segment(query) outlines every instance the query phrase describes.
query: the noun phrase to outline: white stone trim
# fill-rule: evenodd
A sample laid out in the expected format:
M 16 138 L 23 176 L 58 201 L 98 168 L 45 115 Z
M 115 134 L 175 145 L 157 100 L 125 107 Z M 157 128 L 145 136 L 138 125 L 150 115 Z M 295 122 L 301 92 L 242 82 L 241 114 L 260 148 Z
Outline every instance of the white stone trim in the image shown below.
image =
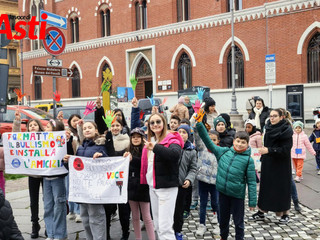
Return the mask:
M 184 49 L 190 56 L 192 60 L 192 63 L 193 67 L 196 67 L 196 62 L 195 57 L 192 51 L 189 47 L 184 44 L 181 44 L 176 50 L 173 55 L 171 62 L 171 69 L 174 69 L 175 61 L 177 56 L 182 49 Z
M 74 61 L 70 64 L 69 68 L 73 68 L 71 67 L 76 66 L 79 71 L 80 77 L 81 80 L 82 78 L 82 71 L 80 65 L 75 61 Z M 66 79 L 69 80 L 69 78 Z
M 31 72 L 30 79 L 30 85 L 32 85 L 33 79 L 34 75 L 33 77 L 33 72 Z M 41 79 L 41 83 L 43 83 L 43 76 L 40 76 Z
M 240 45 L 243 51 L 244 56 L 246 61 L 248 61 L 250 60 L 248 50 L 246 46 L 243 41 L 238 38 L 239 37 L 234 36 L 234 41 Z M 232 40 L 231 37 L 226 41 L 226 42 L 222 48 L 220 53 L 219 60 L 219 64 L 222 64 L 223 62 L 224 55 L 228 47 L 229 46 L 230 46 Z
M 320 28 L 320 22 L 316 21 L 310 25 L 303 33 L 300 38 L 297 49 L 297 53 L 298 55 L 302 54 L 302 51 L 304 43 L 306 39 L 310 33 L 311 32 L 316 28 Z M 319 1 L 320 3 L 320 0 Z
M 111 0 L 109 4 L 109 1 L 104 2 L 103 0 L 100 2 L 99 0 L 96 7 L 95 8 L 96 11 L 94 15 L 96 16 L 98 15 L 98 11 L 101 5 L 105 4 L 107 5 L 109 10 L 110 10 L 110 13 L 114 11 L 113 10 L 111 7 L 112 5 Z
M 112 63 L 108 57 L 105 56 L 103 57 L 102 58 L 98 64 L 97 70 L 96 73 L 96 77 L 99 77 L 100 69 L 103 62 L 106 61 L 110 67 L 111 69 L 112 74 L 113 76 L 115 75 L 114 68 Z
M 198 31 L 202 29 L 213 28 L 217 26 L 227 25 L 231 23 L 231 13 L 227 12 L 210 16 L 166 25 L 130 32 L 99 38 L 92 39 L 71 44 L 67 44 L 64 53 L 74 52 L 121 44 L 125 44 L 129 42 L 142 41 L 146 39 L 150 39 L 164 37 L 192 31 Z M 283 0 L 279 1 L 267 3 L 260 6 L 236 11 L 234 15 L 235 19 L 235 23 L 253 21 L 265 18 L 267 16 L 270 18 L 275 17 L 295 11 L 298 7 L 300 9 L 304 8 L 308 10 L 312 10 L 318 8 L 320 5 L 320 0 L 310 0 L 306 2 L 305 0 Z M 38 50 L 25 52 L 24 59 L 26 60 L 34 58 L 43 57 L 48 55 L 43 48 Z M 72 12 L 69 9 L 69 14 Z M 74 10 L 74 7 L 70 8 Z

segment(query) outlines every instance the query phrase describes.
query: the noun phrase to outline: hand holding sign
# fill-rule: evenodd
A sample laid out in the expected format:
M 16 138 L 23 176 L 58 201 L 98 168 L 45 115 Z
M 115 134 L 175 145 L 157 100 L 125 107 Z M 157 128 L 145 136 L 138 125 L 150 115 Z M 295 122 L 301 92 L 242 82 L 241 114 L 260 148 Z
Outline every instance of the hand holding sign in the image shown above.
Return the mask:
M 60 92 L 57 91 L 53 93 L 54 97 L 53 99 L 57 102 L 60 102 L 61 98 L 61 96 Z
M 95 109 L 96 103 L 92 101 L 91 101 L 87 102 L 87 104 L 85 110 L 83 114 L 84 114 L 84 117 L 83 118 L 93 112 L 97 110 Z
M 115 119 L 115 115 L 114 112 L 109 110 L 110 111 L 106 111 L 106 117 L 102 116 L 103 119 L 108 128 L 110 128 L 112 123 L 113 123 Z

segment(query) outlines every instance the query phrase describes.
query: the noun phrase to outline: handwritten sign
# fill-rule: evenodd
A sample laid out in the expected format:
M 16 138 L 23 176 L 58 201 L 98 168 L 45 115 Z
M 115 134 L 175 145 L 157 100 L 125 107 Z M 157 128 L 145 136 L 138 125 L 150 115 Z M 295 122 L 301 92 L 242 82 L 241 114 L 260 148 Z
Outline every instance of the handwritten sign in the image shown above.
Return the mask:
M 5 172 L 9 174 L 17 174 L 32 175 L 47 176 L 58 175 L 68 173 L 67 169 L 64 166 L 62 160 L 67 153 L 66 146 L 66 137 L 64 131 L 59 131 L 55 132 L 25 132 L 3 133 L 3 143 L 5 163 Z
M 259 173 L 261 169 L 261 160 L 260 162 L 261 154 L 259 153 L 259 149 L 257 148 L 251 148 L 251 157 L 253 158 L 255 166 L 255 168 Z
M 69 160 L 69 201 L 73 202 L 97 204 L 116 203 L 127 203 L 127 198 L 128 175 L 129 169 L 129 158 L 119 157 L 96 158 L 96 159 L 75 156 L 71 156 Z

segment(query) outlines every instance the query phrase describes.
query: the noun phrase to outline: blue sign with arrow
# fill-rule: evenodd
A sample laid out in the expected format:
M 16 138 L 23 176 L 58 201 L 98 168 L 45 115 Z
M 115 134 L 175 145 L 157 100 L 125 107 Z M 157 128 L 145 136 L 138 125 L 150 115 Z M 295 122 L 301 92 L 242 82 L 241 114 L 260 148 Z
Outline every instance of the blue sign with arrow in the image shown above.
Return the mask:
M 54 14 L 53 13 L 42 10 L 40 12 L 40 21 L 43 21 L 48 22 L 46 23 L 60 28 L 67 29 L 67 19 L 64 17 Z

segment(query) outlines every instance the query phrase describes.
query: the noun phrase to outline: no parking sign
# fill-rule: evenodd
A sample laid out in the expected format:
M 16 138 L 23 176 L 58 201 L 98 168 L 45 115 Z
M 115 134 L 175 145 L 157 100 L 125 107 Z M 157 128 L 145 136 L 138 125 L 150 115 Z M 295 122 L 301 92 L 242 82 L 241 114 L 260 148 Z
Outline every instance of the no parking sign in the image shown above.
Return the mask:
M 43 46 L 46 51 L 51 55 L 56 56 L 60 54 L 64 51 L 66 44 L 65 36 L 64 35 L 60 29 L 56 27 L 50 27 L 46 29 L 45 39 L 43 41 Z

